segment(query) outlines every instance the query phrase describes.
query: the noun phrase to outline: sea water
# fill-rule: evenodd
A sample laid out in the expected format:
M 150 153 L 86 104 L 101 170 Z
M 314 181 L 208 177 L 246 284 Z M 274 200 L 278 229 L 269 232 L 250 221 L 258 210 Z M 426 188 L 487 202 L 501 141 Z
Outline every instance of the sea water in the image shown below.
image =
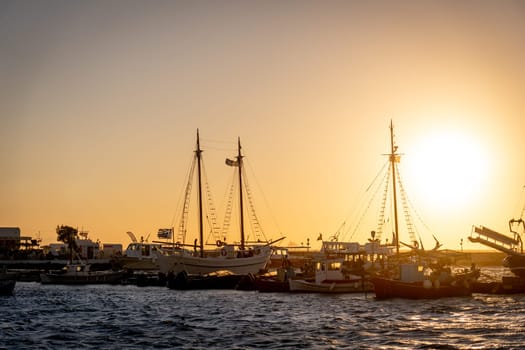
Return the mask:
M 74 286 L 44 285 L 34 282 L 17 282 L 14 296 L 0 298 L 0 349 L 298 349 L 435 349 L 516 349 L 525 347 L 525 295 L 486 295 L 478 294 L 468 297 L 433 300 L 375 300 L 373 294 L 346 294 L 332 295 L 310 294 L 266 293 L 254 291 L 220 290 L 179 291 L 161 287 L 141 287 L 130 285 L 108 285 Z

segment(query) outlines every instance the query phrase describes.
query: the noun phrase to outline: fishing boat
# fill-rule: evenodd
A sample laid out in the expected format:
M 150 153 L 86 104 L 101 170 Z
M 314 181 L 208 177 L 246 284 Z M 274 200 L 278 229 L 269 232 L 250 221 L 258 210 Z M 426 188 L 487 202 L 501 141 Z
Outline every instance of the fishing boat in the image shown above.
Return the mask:
M 13 272 L 8 272 L 5 266 L 0 271 L 0 295 L 12 295 L 15 287 L 16 283 L 17 274 Z
M 254 276 L 252 281 L 253 289 L 258 291 L 262 293 L 277 292 L 290 292 L 289 281 L 290 275 L 294 275 L 294 271 L 287 271 L 282 269 L 278 269 L 275 274 L 263 274 L 256 276 Z
M 396 251 L 395 256 L 384 269 L 375 274 L 371 279 L 377 299 L 398 298 L 421 299 L 433 299 L 445 297 L 467 296 L 472 294 L 472 286 L 479 275 L 479 270 L 475 269 L 465 273 L 454 273 L 448 263 L 445 252 L 438 251 L 441 245 L 435 237 L 436 245 L 430 252 L 424 249 L 421 239 L 417 240 L 413 232 L 409 232 L 411 236 L 412 244 L 406 244 L 399 241 L 399 225 L 397 209 L 397 186 L 402 188 L 402 184 L 395 179 L 400 176 L 396 165 L 400 160 L 400 155 L 397 151 L 399 147 L 395 146 L 393 126 L 391 121 L 390 126 L 390 140 L 389 169 L 392 178 L 393 210 L 394 227 L 393 232 L 393 241 Z M 406 205 L 404 209 L 408 229 L 412 226 Z M 400 248 L 401 244 L 408 247 L 410 251 L 401 253 Z M 405 198 L 403 191 L 401 196 Z
M 315 265 L 315 278 L 311 280 L 309 279 L 299 279 L 291 278 L 288 280 L 290 292 L 303 292 L 326 293 L 346 293 L 369 292 L 373 291 L 373 286 L 365 276 L 363 269 L 361 275 L 356 274 L 352 274 L 345 272 L 345 260 L 342 258 L 324 258 L 317 261 Z
M 132 242 L 127 247 L 122 255 L 114 257 L 115 263 L 123 269 L 130 271 L 159 271 L 158 256 L 164 248 L 162 242 L 148 242 L 147 238 L 138 240 L 132 232 L 127 232 Z M 166 235 L 172 230 L 170 229 L 159 229 L 159 237 Z
M 374 285 L 374 289 L 377 299 L 397 298 L 418 299 L 434 299 L 446 297 L 453 297 L 470 296 L 473 290 L 473 286 L 479 276 L 479 269 L 461 273 L 454 273 L 449 269 L 445 267 L 429 267 L 424 264 L 411 263 L 399 264 L 399 276 L 395 278 L 380 276 L 374 276 L 371 280 Z
M 214 248 L 210 250 L 204 250 L 204 225 L 202 171 L 202 151 L 200 147 L 199 134 L 197 129 L 197 138 L 195 154 L 186 188 L 185 198 L 182 217 L 177 242 L 173 242 L 173 248 L 170 252 L 158 256 L 160 273 L 167 275 L 171 273 L 175 275 L 184 270 L 189 275 L 202 275 L 221 270 L 227 270 L 236 275 L 246 275 L 250 273 L 255 274 L 264 269 L 268 262 L 272 251 L 272 244 L 284 238 L 273 241 L 262 240 L 261 238 L 248 242 L 245 237 L 243 199 L 243 156 L 241 152 L 240 137 L 237 143 L 238 152 L 235 160 L 226 159 L 226 165 L 236 168 L 237 172 L 239 188 L 240 234 L 240 243 L 230 243 L 223 239 L 219 239 L 220 235 L 216 235 L 217 238 L 214 243 Z M 196 166 L 197 176 L 199 219 L 199 238 L 195 240 L 193 245 L 185 244 L 186 233 L 187 229 L 186 222 L 192 185 L 192 178 Z M 249 200 L 249 191 L 246 191 Z
M 60 270 L 52 270 L 39 276 L 42 284 L 61 284 L 74 285 L 97 284 L 117 284 L 121 282 L 126 273 L 122 270 L 115 271 L 111 270 L 92 270 L 92 265 L 81 261 L 79 262 L 70 262 Z
M 512 273 L 521 278 L 525 278 L 525 253 L 523 250 L 523 242 L 521 236 L 525 230 L 525 223 L 523 218 L 515 219 L 514 218 L 508 221 L 509 229 L 512 235 L 505 235 L 484 226 L 473 226 L 469 240 L 473 242 L 482 244 L 507 254 L 502 263 L 503 266 L 508 268 Z M 522 216 L 525 211 L 525 206 L 522 211 Z

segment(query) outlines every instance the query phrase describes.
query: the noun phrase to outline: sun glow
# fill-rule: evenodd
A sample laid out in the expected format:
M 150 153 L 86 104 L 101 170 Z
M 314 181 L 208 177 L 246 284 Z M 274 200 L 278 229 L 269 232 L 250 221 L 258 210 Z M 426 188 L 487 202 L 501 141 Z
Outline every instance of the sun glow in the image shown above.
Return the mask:
M 456 131 L 440 131 L 436 130 L 417 142 L 405 159 L 409 167 L 410 181 L 419 198 L 434 209 L 444 211 L 452 211 L 461 209 L 478 200 L 481 195 L 488 176 L 488 157 L 481 144 L 467 134 L 460 133 Z

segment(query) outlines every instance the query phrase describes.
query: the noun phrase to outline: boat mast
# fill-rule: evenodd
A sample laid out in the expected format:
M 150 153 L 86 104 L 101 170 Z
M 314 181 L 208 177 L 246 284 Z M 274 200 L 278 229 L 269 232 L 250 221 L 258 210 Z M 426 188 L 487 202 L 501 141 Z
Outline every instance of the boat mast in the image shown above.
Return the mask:
M 393 124 L 391 119 L 390 130 L 390 139 L 391 147 L 390 160 L 392 172 L 393 197 L 394 211 L 394 237 L 395 241 L 394 243 L 396 247 L 396 253 L 399 254 L 399 236 L 398 223 L 397 200 L 396 179 L 395 164 L 398 160 L 400 156 L 396 153 L 398 148 L 395 144 L 394 141 Z
M 245 239 L 244 228 L 243 205 L 243 196 L 242 173 L 242 160 L 243 156 L 241 154 L 241 149 L 240 136 L 238 139 L 238 154 L 236 158 L 237 158 L 238 171 L 239 185 L 239 195 L 240 217 L 240 230 L 241 236 L 240 249 L 243 250 L 245 249 Z
M 201 174 L 201 155 L 202 151 L 200 148 L 199 131 L 197 128 L 197 148 L 195 152 L 197 160 L 197 167 L 198 173 L 197 171 L 198 183 L 198 194 L 199 216 L 199 223 L 200 255 L 202 257 L 204 257 L 203 231 L 203 212 L 202 197 Z

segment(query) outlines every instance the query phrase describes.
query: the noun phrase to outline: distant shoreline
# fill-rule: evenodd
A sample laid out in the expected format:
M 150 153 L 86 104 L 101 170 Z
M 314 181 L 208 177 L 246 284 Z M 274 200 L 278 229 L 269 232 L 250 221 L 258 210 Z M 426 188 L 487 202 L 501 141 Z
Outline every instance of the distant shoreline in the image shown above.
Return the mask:
M 459 258 L 455 260 L 456 265 L 461 265 L 470 266 L 473 262 L 478 266 L 502 266 L 503 259 L 508 255 L 500 251 L 478 250 L 464 250 L 462 251 L 456 251 L 456 252 L 464 254 L 466 258 Z M 303 252 L 297 252 L 291 251 L 289 252 L 291 256 L 301 256 L 320 253 L 317 251 L 311 250 L 307 253 Z
M 467 261 L 461 260 L 456 261 L 459 263 L 474 263 L 479 266 L 502 266 L 503 259 L 508 255 L 504 253 L 496 251 L 462 251 L 470 256 L 470 260 Z

